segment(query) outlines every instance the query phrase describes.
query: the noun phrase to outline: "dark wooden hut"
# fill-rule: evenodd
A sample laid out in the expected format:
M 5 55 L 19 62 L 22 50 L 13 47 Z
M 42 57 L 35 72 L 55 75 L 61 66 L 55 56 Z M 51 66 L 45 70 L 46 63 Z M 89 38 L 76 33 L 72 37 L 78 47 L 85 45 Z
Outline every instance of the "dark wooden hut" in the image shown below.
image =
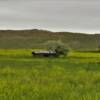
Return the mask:
M 55 56 L 53 57 L 57 56 L 57 53 L 54 51 L 33 51 L 32 54 L 34 56 L 42 57 L 46 57 Z

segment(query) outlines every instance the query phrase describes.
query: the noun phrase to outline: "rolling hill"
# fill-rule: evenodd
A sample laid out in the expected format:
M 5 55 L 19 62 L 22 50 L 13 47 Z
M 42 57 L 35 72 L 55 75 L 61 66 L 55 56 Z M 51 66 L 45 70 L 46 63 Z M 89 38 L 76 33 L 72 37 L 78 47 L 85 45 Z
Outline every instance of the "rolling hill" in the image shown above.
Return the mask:
M 52 40 L 60 40 L 66 44 L 66 45 L 75 50 L 94 50 L 98 49 L 98 48 L 100 45 L 100 34 L 89 34 L 79 33 L 63 32 L 54 32 L 43 30 L 34 29 L 32 30 L 0 30 L 0 49 L 15 49 L 20 48 L 24 49 L 37 48 L 45 48 L 45 45 L 44 45 L 47 41 Z

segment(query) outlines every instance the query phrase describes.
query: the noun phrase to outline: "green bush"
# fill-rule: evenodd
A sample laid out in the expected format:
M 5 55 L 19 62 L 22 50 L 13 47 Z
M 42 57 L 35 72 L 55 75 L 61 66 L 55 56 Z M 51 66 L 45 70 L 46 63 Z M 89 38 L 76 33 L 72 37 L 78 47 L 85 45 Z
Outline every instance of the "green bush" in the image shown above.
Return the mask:
M 69 50 L 69 48 L 61 41 L 49 41 L 45 44 L 47 44 L 48 50 L 51 50 L 56 52 L 57 54 L 57 56 L 63 55 L 64 56 L 68 54 Z

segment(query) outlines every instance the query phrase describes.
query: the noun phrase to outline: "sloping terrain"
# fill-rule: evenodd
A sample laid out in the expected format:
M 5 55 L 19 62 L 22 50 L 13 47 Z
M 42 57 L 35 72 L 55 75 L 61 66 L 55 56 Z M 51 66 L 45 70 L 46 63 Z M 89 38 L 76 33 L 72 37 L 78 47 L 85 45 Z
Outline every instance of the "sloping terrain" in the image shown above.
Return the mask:
M 77 50 L 94 50 L 98 48 L 100 44 L 100 35 L 98 34 L 91 35 L 89 34 L 78 33 L 62 32 L 52 32 L 43 30 L 39 30 L 36 29 L 32 30 L 19 30 L 15 31 L 11 30 L 1 30 L 0 33 L 0 49 L 6 49 L 6 48 L 10 49 L 23 48 L 27 49 L 28 47 L 28 49 L 33 48 L 45 48 L 45 45 L 44 45 L 47 41 L 52 40 L 60 40 L 62 41 L 71 48 Z

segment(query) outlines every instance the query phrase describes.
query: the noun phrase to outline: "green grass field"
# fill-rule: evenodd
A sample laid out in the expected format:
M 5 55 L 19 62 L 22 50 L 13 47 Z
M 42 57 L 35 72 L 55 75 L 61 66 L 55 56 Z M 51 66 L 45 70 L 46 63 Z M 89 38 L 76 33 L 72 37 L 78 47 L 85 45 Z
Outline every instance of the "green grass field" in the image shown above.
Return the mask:
M 75 52 L 70 52 L 68 56 L 69 57 L 55 58 L 33 58 L 31 54 L 32 49 L 25 49 L 7 50 L 1 49 L 0 52 L 0 100 L 100 100 L 100 53 L 95 53 Z

